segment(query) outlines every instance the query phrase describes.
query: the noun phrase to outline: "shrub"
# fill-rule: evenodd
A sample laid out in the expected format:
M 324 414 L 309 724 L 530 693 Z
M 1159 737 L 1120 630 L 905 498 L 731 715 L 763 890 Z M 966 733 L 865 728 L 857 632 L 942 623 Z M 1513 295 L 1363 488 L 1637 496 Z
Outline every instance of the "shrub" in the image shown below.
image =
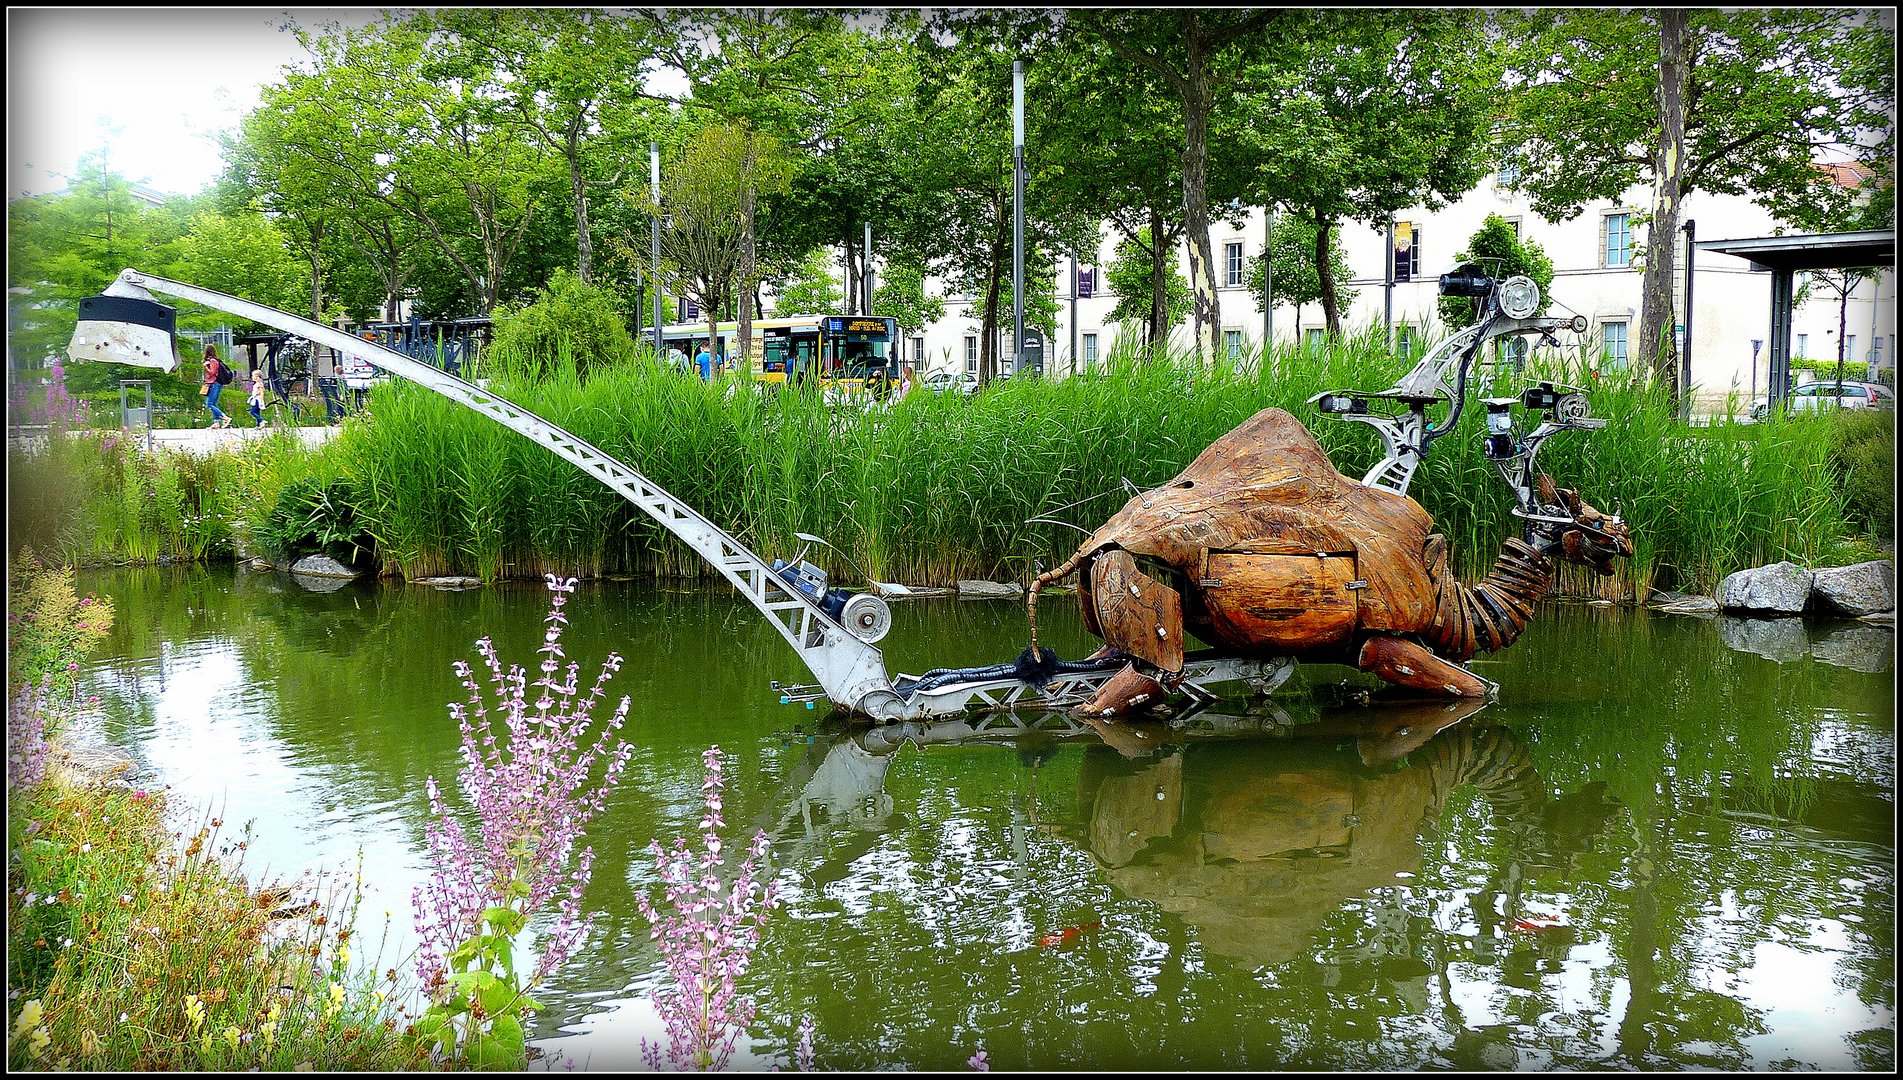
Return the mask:
M 497 369 L 531 375 L 546 375 L 573 364 L 575 371 L 584 376 L 598 368 L 628 362 L 637 352 L 625 319 L 607 290 L 584 283 L 564 270 L 557 270 L 549 283 L 527 306 L 516 310 L 499 310 L 495 316 L 495 335 L 486 360 Z
M 1854 523 L 1878 538 L 1893 538 L 1895 521 L 1895 465 L 1896 461 L 1895 414 L 1889 411 L 1843 409 L 1831 414 L 1830 458 L 1841 472 L 1846 504 L 1846 516 Z

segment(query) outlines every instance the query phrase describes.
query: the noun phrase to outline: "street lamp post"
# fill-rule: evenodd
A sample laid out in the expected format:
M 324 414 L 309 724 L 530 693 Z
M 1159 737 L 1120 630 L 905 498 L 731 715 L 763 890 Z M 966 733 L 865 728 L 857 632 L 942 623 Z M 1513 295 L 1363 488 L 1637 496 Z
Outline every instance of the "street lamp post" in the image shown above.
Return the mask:
M 1012 371 L 1015 376 L 1024 347 L 1023 241 L 1025 184 L 1024 145 L 1024 98 L 1023 63 L 1014 60 L 1014 107 L 1013 130 L 1014 167 L 1013 283 L 1013 323 L 1014 327 Z
M 651 224 L 651 240 L 654 340 L 655 356 L 663 357 L 663 304 L 661 290 L 661 221 L 660 160 L 657 142 L 650 142 L 651 185 L 655 209 Z

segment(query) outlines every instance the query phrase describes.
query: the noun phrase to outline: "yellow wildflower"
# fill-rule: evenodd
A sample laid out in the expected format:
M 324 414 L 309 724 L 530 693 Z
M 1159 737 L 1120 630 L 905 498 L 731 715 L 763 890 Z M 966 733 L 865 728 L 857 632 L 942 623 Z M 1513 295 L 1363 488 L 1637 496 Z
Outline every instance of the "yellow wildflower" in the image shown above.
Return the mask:
M 193 1030 L 197 1030 L 202 1024 L 205 1014 L 204 1004 L 197 994 L 190 994 L 184 1000 L 184 1005 L 187 1018 Z
M 236 1049 L 240 1044 L 242 1032 L 239 1027 L 233 1025 L 227 1027 L 224 1032 L 225 1038 L 232 1048 Z
M 100 1040 L 96 1033 L 89 1028 L 81 1030 L 80 1047 L 82 1056 L 92 1056 L 98 1053 L 100 1049 Z
M 274 1022 L 265 1022 L 259 1026 L 259 1033 L 262 1037 L 264 1045 L 268 1048 L 274 1047 L 275 1041 L 275 1035 L 278 1025 Z
M 337 951 L 337 964 L 341 967 L 349 965 L 350 953 L 347 947 L 340 946 Z
M 46 1048 L 50 1043 L 50 1038 L 43 1027 L 35 1027 L 27 1040 L 29 1049 L 33 1057 L 37 1059 L 42 1056 Z
M 41 999 L 32 999 L 25 1003 L 16 1021 L 15 1032 L 16 1038 L 23 1035 L 39 1026 L 43 1015 L 43 1008 Z

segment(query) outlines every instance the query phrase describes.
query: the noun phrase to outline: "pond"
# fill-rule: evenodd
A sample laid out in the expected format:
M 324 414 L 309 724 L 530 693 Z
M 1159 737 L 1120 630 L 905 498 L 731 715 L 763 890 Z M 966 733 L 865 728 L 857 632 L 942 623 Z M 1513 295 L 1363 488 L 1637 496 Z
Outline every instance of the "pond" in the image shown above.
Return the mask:
M 801 1019 L 812 1017 L 818 1069 L 962 1070 L 980 1048 L 996 1069 L 1890 1069 L 1895 1062 L 1894 632 L 1851 623 L 1750 622 L 1551 603 L 1517 644 L 1476 668 L 1502 686 L 1486 707 L 1356 705 L 1353 689 L 1370 681 L 1346 668 L 1308 667 L 1268 701 L 1226 703 L 1172 723 L 1091 728 L 1046 715 L 877 730 L 839 725 L 775 696 L 770 680 L 810 681 L 777 634 L 730 590 L 594 581 L 571 597 L 566 652 L 588 679 L 611 650 L 628 659 L 610 691 L 632 696 L 630 773 L 587 835 L 597 855 L 583 907 L 600 914 L 593 935 L 544 993 L 532 1041 L 550 1060 L 584 1069 L 642 1068 L 639 1041 L 665 1037 L 651 1002 L 662 966 L 634 897 L 660 893 L 648 842 L 692 835 L 700 812 L 701 751 L 716 743 L 727 756 L 729 840 L 767 830 L 782 898 L 744 985 L 760 1012 L 734 1068 L 792 1068 Z M 248 871 L 363 873 L 362 962 L 407 967 L 410 891 L 423 878 L 427 776 L 453 786 L 459 740 L 445 703 L 464 697 L 451 665 L 491 635 L 504 661 L 534 667 L 549 593 L 537 582 L 459 591 L 368 581 L 312 592 L 280 574 L 219 567 L 89 571 L 77 583 L 117 603 L 114 635 L 84 669 L 82 690 L 103 700 L 77 735 L 124 749 L 181 804 L 252 824 Z M 900 603 L 883 649 L 893 672 L 1007 661 L 1024 645 L 1020 603 L 942 599 Z M 1070 658 L 1093 647 L 1070 601 L 1053 598 L 1040 608 L 1042 640 Z

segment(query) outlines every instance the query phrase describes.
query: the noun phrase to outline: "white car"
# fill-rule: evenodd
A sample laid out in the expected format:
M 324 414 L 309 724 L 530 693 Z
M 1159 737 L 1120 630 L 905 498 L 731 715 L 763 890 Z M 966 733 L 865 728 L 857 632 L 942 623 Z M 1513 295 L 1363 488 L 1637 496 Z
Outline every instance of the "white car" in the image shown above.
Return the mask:
M 1864 409 L 1870 408 L 1894 410 L 1896 406 L 1896 395 L 1889 387 L 1879 383 L 1846 380 L 1840 385 L 1834 380 L 1801 384 L 1792 388 L 1786 398 L 1786 409 L 1791 412 L 1812 412 L 1831 408 Z M 1753 417 L 1761 420 L 1768 412 L 1768 404 L 1760 402 L 1752 410 Z
M 972 373 L 940 371 L 928 376 L 923 382 L 924 388 L 936 392 L 954 392 L 969 394 L 974 392 L 978 383 L 976 375 Z

